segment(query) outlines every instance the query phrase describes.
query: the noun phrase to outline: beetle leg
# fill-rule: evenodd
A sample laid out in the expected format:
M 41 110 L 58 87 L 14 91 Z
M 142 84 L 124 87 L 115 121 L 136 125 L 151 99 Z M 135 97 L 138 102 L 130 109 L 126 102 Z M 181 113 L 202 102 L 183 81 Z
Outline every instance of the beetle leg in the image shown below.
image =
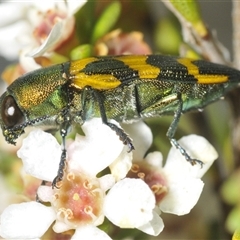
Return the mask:
M 122 144 L 128 145 L 129 149 L 129 153 L 130 152 L 135 149 L 134 148 L 131 138 L 128 135 L 124 130 L 120 128 L 116 125 L 112 123 L 108 122 L 104 105 L 104 100 L 103 102 L 102 96 L 100 92 L 96 90 L 93 90 L 94 95 L 96 100 L 97 100 L 99 107 L 101 116 L 103 123 L 110 127 L 119 137 L 119 139 L 124 143 Z
M 102 95 L 101 92 L 90 87 L 87 87 L 83 90 L 88 91 L 92 92 L 91 93 L 91 94 L 97 103 L 99 107 L 100 114 L 102 119 L 102 122 L 113 130 L 118 135 L 120 140 L 122 141 L 124 145 L 128 145 L 129 149 L 129 153 L 130 152 L 135 149 L 134 148 L 132 141 L 132 140 L 125 131 L 114 124 L 109 122 L 107 118 L 105 109 L 104 104 L 104 100 Z M 84 98 L 82 101 L 83 101 L 84 104 Z M 83 111 L 84 112 L 85 112 L 84 108 Z M 83 96 L 85 95 L 84 93 Z
M 174 117 L 172 122 L 169 127 L 166 136 L 167 134 L 167 136 L 170 140 L 170 142 L 172 138 L 173 140 L 173 137 L 176 131 L 177 127 L 178 124 L 181 116 L 183 106 L 183 102 L 181 96 L 181 94 L 178 94 L 176 95 L 177 99 L 177 108 L 175 112 L 174 113 Z
M 197 163 L 201 165 L 201 169 L 203 165 L 203 162 L 200 160 L 191 158 L 184 148 L 179 144 L 175 138 L 169 138 L 170 141 L 172 145 L 180 151 L 180 152 L 189 163 L 191 163 L 191 165 L 195 165 Z
M 177 141 L 174 137 L 182 112 L 183 106 L 183 102 L 182 98 L 181 93 L 175 93 L 161 99 L 154 104 L 149 107 L 145 109 L 141 112 L 141 115 L 144 116 L 150 115 L 157 116 L 168 113 L 172 113 L 174 109 L 176 109 L 174 112 L 174 117 L 172 122 L 169 127 L 166 135 L 169 139 L 169 140 L 174 147 L 177 148 L 187 161 L 194 165 L 198 163 L 202 166 L 203 162 L 199 160 L 195 159 L 192 159 L 186 151 Z
M 112 123 L 108 122 L 102 122 L 111 128 L 112 130 L 116 132 L 116 133 L 119 137 L 119 139 L 124 143 L 122 144 L 128 145 L 129 149 L 128 152 L 132 152 L 130 151 L 134 150 L 134 146 L 131 139 L 130 139 L 128 135 L 124 130 L 120 128 L 116 125 Z
M 59 167 L 57 174 L 57 175 L 54 179 L 52 183 L 52 188 L 59 188 L 58 183 L 63 179 L 65 166 L 66 162 L 66 150 L 64 145 L 64 148 L 63 148 L 60 160 Z
M 169 139 L 171 143 L 175 148 L 179 150 L 186 160 L 192 164 L 190 165 L 196 165 L 194 164 L 199 163 L 201 166 L 202 168 L 203 162 L 197 159 L 195 159 L 191 158 L 184 148 L 182 147 L 174 137 L 175 131 L 176 133 L 177 126 L 181 116 L 182 112 L 183 105 L 183 101 L 180 92 L 178 95 L 177 93 L 178 105 L 178 106 L 174 114 L 174 117 L 172 122 L 169 127 L 166 135 Z
M 55 188 L 59 188 L 58 183 L 63 179 L 66 162 L 67 154 L 66 145 L 65 147 L 66 138 L 68 131 L 71 125 L 71 121 L 67 113 L 68 112 L 64 113 L 63 111 L 62 116 L 60 116 L 61 120 L 63 120 L 63 121 L 60 126 L 60 134 L 62 138 L 62 145 L 63 147 L 61 156 L 58 170 L 57 175 L 54 179 L 52 183 L 52 188 L 57 187 Z

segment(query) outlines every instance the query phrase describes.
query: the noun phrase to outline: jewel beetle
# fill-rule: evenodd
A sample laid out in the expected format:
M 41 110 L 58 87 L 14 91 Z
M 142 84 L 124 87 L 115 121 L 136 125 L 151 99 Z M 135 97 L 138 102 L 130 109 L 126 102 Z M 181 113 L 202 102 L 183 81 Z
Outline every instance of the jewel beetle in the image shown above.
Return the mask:
M 178 149 L 191 164 L 203 162 L 191 158 L 175 139 L 174 136 L 181 114 L 191 110 L 200 109 L 222 97 L 225 93 L 239 85 L 240 77 L 240 71 L 226 66 L 212 63 L 202 60 L 195 60 L 186 58 L 158 55 L 145 55 L 137 56 L 127 55 L 125 56 L 108 56 L 94 57 L 62 63 L 30 72 L 20 77 L 10 85 L 0 98 L 0 123 L 5 140 L 14 145 L 17 138 L 22 134 L 27 126 L 43 126 L 51 130 L 59 130 L 64 144 L 69 127 L 75 124 L 81 124 L 94 117 L 100 117 L 103 123 L 110 127 L 120 138 L 124 144 L 128 145 L 130 150 L 134 149 L 132 141 L 125 131 L 108 121 L 113 119 L 119 122 L 129 123 L 146 118 L 168 115 L 173 115 L 173 120 L 167 132 L 167 136 L 172 144 Z M 66 151 L 64 147 L 57 176 L 53 181 L 53 186 L 62 179 L 66 156 Z

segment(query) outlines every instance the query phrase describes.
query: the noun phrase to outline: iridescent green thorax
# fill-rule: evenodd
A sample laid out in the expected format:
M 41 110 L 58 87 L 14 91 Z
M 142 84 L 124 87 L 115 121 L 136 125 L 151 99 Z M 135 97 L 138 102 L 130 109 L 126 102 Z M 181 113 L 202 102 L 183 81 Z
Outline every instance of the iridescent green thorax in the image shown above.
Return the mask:
M 140 56 L 128 56 L 116 56 L 94 57 L 61 64 L 41 69 L 25 74 L 10 85 L 0 99 L 0 124 L 7 142 L 14 144 L 16 139 L 24 132 L 25 127 L 32 125 L 44 126 L 50 129 L 60 129 L 64 143 L 68 128 L 73 124 L 81 124 L 94 117 L 101 117 L 104 124 L 110 127 L 130 149 L 134 148 L 131 139 L 122 129 L 109 122 L 109 119 L 130 123 L 139 119 L 167 115 L 173 115 L 173 120 L 168 130 L 167 135 L 173 145 L 180 149 L 185 158 L 193 164 L 198 160 L 191 159 L 185 151 L 173 137 L 182 113 L 196 109 L 200 109 L 212 102 L 217 100 L 230 90 L 238 86 L 240 79 L 240 71 L 229 67 L 200 60 L 158 55 Z M 62 161 L 65 159 L 66 149 L 63 150 Z M 61 175 L 62 171 L 57 176 Z

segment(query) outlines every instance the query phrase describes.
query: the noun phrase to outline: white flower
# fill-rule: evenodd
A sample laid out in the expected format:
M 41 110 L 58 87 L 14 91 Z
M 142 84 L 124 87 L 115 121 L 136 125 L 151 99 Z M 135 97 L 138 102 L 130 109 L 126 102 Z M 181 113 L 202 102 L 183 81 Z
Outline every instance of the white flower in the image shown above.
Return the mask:
M 51 207 L 46 207 L 40 203 L 34 202 L 26 202 L 28 203 L 13 204 L 7 207 L 1 215 L 0 235 L 4 238 L 19 239 L 30 239 L 39 237 L 43 235 L 47 230 L 55 219 L 56 218 L 56 214 Z
M 201 194 L 204 184 L 201 178 L 210 167 L 216 158 L 217 160 L 218 155 L 216 151 L 213 147 L 205 138 L 195 135 L 190 135 L 182 138 L 179 142 L 183 148 L 187 149 L 187 151 L 192 158 L 198 159 L 203 162 L 203 166 L 197 163 L 197 164 L 193 166 L 187 162 L 185 158 L 180 154 L 180 152 L 173 148 L 170 151 L 164 169 L 165 175 L 167 176 L 169 187 L 168 192 L 159 204 L 159 206 L 162 211 L 179 215 L 183 215 L 189 213 L 191 209 L 195 206 Z
M 76 230 L 71 239 L 89 239 L 93 238 L 104 239 L 111 239 L 108 235 L 96 227 L 103 223 L 105 216 L 114 224 L 122 228 L 136 228 L 150 235 L 157 236 L 164 228 L 163 219 L 159 216 L 161 211 L 182 215 L 188 213 L 196 203 L 202 191 L 203 183 L 200 178 L 210 166 L 217 155 L 211 145 L 203 138 L 193 135 L 182 139 L 178 142 L 188 151 L 189 155 L 204 162 L 203 169 L 199 165 L 191 166 L 179 152 L 179 150 L 171 148 L 166 164 L 163 168 L 161 154 L 157 152 L 148 154 L 145 161 L 135 162 L 126 178 L 126 174 L 131 166 L 132 155 L 119 139 L 115 132 L 102 123 L 102 119 L 93 119 L 88 121 L 82 126 L 85 136 L 77 136 L 76 140 L 67 144 L 67 162 L 63 178 L 58 184 L 59 189 L 47 185 L 39 187 L 38 192 L 39 199 L 43 202 L 49 202 L 51 206 L 46 206 L 40 203 L 31 202 L 12 205 L 5 209 L 1 216 L 0 235 L 6 238 L 40 238 L 52 224 L 54 232 L 59 233 L 72 229 Z M 24 140 L 22 148 L 18 151 L 18 155 L 23 161 L 25 171 L 38 178 L 48 181 L 52 181 L 57 173 L 58 165 L 61 153 L 61 148 L 53 136 L 40 130 L 35 130 Z M 134 127 L 138 129 L 136 139 L 133 135 L 134 146 L 141 146 L 141 140 L 144 134 L 146 138 L 145 145 L 136 156 L 143 157 L 146 148 L 151 142 L 152 136 L 150 131 L 143 123 L 139 122 Z M 111 173 L 98 178 L 96 175 L 110 166 Z
M 153 193 L 146 183 L 140 179 L 125 178 L 114 185 L 110 190 L 106 197 L 104 204 L 104 211 L 107 218 L 116 225 L 122 228 L 137 228 L 142 231 L 148 234 L 156 236 L 161 232 L 164 226 L 162 220 L 156 213 L 154 210 L 156 202 L 155 198 Z
M 50 0 L 48 1 L 31 1 L 18 3 L 11 1 L 3 2 L 0 6 L 0 14 L 2 20 L 0 24 L 0 33 L 1 37 L 0 42 L 0 53 L 8 59 L 12 60 L 17 58 L 19 53 L 33 57 L 41 56 L 55 49 L 71 35 L 74 28 L 75 19 L 74 18 L 74 13 L 87 1 L 60 1 Z M 26 71 L 30 71 L 28 66 L 22 64 L 25 68 Z M 31 62 L 31 58 L 26 58 Z
M 195 135 L 190 135 L 179 140 L 179 144 L 185 149 L 192 158 L 200 160 L 203 162 L 203 167 L 199 164 L 192 166 L 181 154 L 179 150 L 174 147 L 171 148 L 165 166 L 162 168 L 162 155 L 158 152 L 151 153 L 147 155 L 145 164 L 143 161 L 134 164 L 133 169 L 137 174 L 143 178 L 145 182 L 149 185 L 155 194 L 157 205 L 161 211 L 174 214 L 181 215 L 187 214 L 194 207 L 198 200 L 202 191 L 204 184 L 201 179 L 200 179 L 209 168 L 213 162 L 218 156 L 216 151 L 208 141 L 202 137 Z
M 73 239 L 81 235 L 89 233 L 88 228 L 96 229 L 94 235 L 98 233 L 106 237 L 100 230 L 97 230 L 97 226 L 103 222 L 105 214 L 103 206 L 105 199 L 105 192 L 115 184 L 115 178 L 110 173 L 99 178 L 95 175 L 107 167 L 121 155 L 126 160 L 121 164 L 129 166 L 120 168 L 125 170 L 125 176 L 131 166 L 132 154 L 127 152 L 126 146 L 121 142 L 115 132 L 107 126 L 103 124 L 101 119 L 93 119 L 87 122 L 81 127 L 87 136 L 77 136 L 75 141 L 69 144 L 68 149 L 68 161 L 63 180 L 59 189 L 54 189 L 50 186 L 39 186 L 38 195 L 41 201 L 50 202 L 53 207 L 47 207 L 39 203 L 35 203 L 31 202 L 22 204 L 12 205 L 5 209 L 2 216 L 0 230 L 2 236 L 9 238 L 39 238 L 46 231 L 53 221 L 55 221 L 53 228 L 55 232 L 62 232 L 71 229 L 76 229 Z M 61 148 L 53 136 L 38 129 L 31 132 L 28 137 L 24 139 L 22 148 L 18 152 L 18 156 L 22 158 L 25 171 L 29 174 L 46 181 L 52 181 L 56 175 L 61 154 Z M 50 209 L 54 213 L 54 217 L 42 216 L 47 221 L 39 221 L 38 213 L 43 208 Z M 25 229 L 29 227 L 29 222 L 31 222 L 32 231 L 30 233 Z M 122 177 L 124 172 L 120 172 Z M 85 236 L 85 240 L 90 237 Z M 26 214 L 22 213 L 26 210 Z M 9 218 L 5 218 L 6 214 Z M 127 157 L 130 160 L 126 161 Z
M 151 146 L 152 142 L 152 133 L 149 127 L 142 121 L 138 121 L 131 124 L 122 124 L 123 127 L 126 132 L 130 135 L 133 140 L 133 144 L 135 149 L 132 153 L 133 155 L 133 160 L 136 159 L 143 159 L 144 156 L 150 146 Z M 117 181 L 124 178 L 126 174 L 130 169 L 132 165 L 132 161 L 131 164 L 128 159 L 124 157 L 126 156 L 124 151 L 122 151 L 122 153 L 114 162 L 109 165 L 111 172 L 114 176 Z M 125 162 L 125 164 L 122 163 Z
M 103 124 L 101 119 L 92 119 L 92 120 L 85 122 L 82 128 L 85 133 L 85 137 L 78 135 L 75 140 L 68 148 L 68 153 L 71 160 L 69 163 L 69 168 L 76 169 L 80 168 L 89 173 L 95 176 L 99 172 L 107 167 L 120 156 L 122 157 L 119 161 L 125 166 L 122 168 L 126 170 L 122 174 L 124 178 L 131 167 L 132 157 L 132 152 L 128 153 L 128 147 L 124 145 L 122 141 L 119 140 L 119 138 L 114 131 L 113 131 L 107 126 Z M 114 121 L 115 124 L 119 126 L 119 124 Z M 121 160 L 126 158 L 126 161 L 121 161 Z M 94 151 L 92 150 L 94 145 Z M 117 178 L 119 176 L 114 176 Z
M 103 231 L 95 227 L 87 225 L 83 228 L 76 229 L 75 233 L 74 234 L 71 239 L 71 240 L 88 239 L 108 240 L 112 239 Z

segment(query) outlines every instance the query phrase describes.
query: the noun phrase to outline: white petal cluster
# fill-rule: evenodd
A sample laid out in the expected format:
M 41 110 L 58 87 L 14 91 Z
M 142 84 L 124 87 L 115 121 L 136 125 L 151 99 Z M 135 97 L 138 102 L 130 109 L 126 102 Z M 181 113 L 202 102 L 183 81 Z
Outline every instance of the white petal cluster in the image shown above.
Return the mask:
M 76 239 L 81 236 L 86 239 L 96 235 L 101 239 L 109 239 L 109 235 L 96 227 L 102 223 L 106 216 L 113 224 L 122 228 L 136 228 L 150 235 L 156 236 L 164 229 L 164 224 L 160 215 L 160 211 L 180 215 L 187 214 L 198 201 L 204 185 L 200 179 L 217 157 L 216 151 L 204 138 L 194 135 L 182 138 L 179 142 L 189 153 L 193 157 L 201 160 L 205 163 L 202 169 L 199 165 L 191 166 L 175 147 L 170 150 L 165 166 L 162 166 L 162 155 L 158 152 L 154 152 L 147 155 L 145 162 L 153 167 L 153 172 L 165 185 L 166 192 L 159 202 L 152 188 L 144 179 L 126 177 L 132 165 L 132 153 L 128 153 L 126 148 L 113 131 L 102 123 L 101 119 L 92 119 L 82 126 L 85 136 L 77 135 L 75 140 L 67 143 L 67 168 L 65 175 L 70 184 L 69 199 L 61 202 L 57 202 L 66 191 L 62 185 L 63 191 L 54 189 L 50 186 L 39 186 L 38 195 L 42 202 L 50 202 L 51 207 L 35 202 L 29 202 L 11 205 L 5 209 L 1 216 L 0 235 L 5 238 L 17 238 L 21 239 L 32 238 L 40 238 L 52 224 L 55 232 L 63 232 L 70 229 L 76 229 L 72 239 Z M 46 181 L 52 181 L 56 175 L 61 154 L 61 147 L 52 135 L 36 128 L 24 141 L 18 155 L 23 161 L 24 170 L 29 174 Z M 143 132 L 148 139 L 148 146 L 152 136 L 143 123 L 137 123 L 138 129 Z M 83 209 L 83 216 L 89 216 L 87 220 L 72 220 L 73 214 L 78 213 L 78 209 Z M 110 166 L 111 173 L 98 178 L 97 174 Z M 139 136 L 139 130 L 137 139 L 133 136 L 133 140 L 138 146 Z M 92 201 L 88 201 L 94 194 L 96 199 Z M 138 156 L 144 156 L 141 150 Z M 84 206 L 84 200 L 88 205 Z M 84 187 L 78 182 L 83 183 Z

